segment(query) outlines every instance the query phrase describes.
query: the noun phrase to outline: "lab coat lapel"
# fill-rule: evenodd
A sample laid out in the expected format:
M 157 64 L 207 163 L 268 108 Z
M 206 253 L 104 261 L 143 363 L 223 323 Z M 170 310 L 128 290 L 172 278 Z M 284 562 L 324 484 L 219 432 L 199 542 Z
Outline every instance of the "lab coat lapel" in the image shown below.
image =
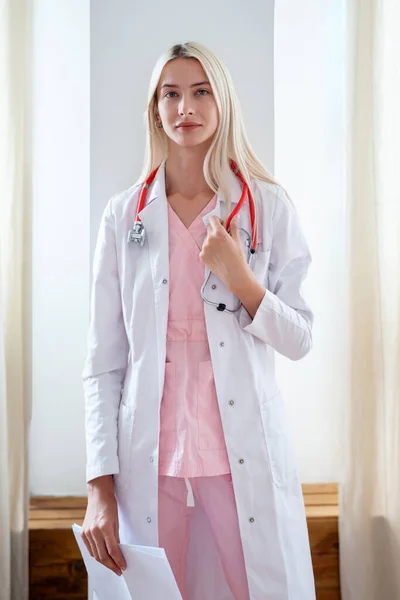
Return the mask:
M 168 220 L 168 207 L 165 189 L 165 163 L 162 163 L 149 192 L 149 197 L 144 208 L 140 213 L 140 217 L 146 232 L 145 244 L 148 248 L 149 264 L 153 285 L 155 304 L 155 315 L 159 342 L 166 339 L 168 318 L 169 300 L 169 243 Z M 165 344 L 158 343 L 160 364 L 165 364 Z M 162 368 L 159 372 L 159 390 L 162 394 L 163 382 L 163 372 Z
M 215 216 L 219 218 L 223 218 L 222 213 L 223 208 L 224 208 L 223 204 L 224 204 L 220 194 L 218 194 L 216 204 L 214 209 L 210 212 L 205 215 L 202 219 L 205 226 L 208 231 L 209 224 L 212 216 Z M 210 270 L 209 267 L 205 266 L 204 286 L 205 285 L 210 274 Z
M 225 220 L 228 218 L 227 209 L 227 202 L 221 193 L 218 193 L 215 209 L 203 217 L 203 221 L 207 229 L 212 216 L 216 216 Z M 230 212 L 232 212 L 240 199 L 242 190 L 242 185 L 234 173 L 230 171 L 229 176 L 229 183 L 231 198 L 231 207 Z M 247 236 L 251 238 L 251 224 L 248 199 L 247 198 L 239 214 L 240 215 L 239 228 L 243 230 Z

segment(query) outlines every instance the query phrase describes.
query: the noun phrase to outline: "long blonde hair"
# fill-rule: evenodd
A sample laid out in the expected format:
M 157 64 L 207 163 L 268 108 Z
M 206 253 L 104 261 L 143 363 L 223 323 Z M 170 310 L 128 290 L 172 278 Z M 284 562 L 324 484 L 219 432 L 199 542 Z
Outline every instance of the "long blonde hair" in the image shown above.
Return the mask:
M 219 114 L 219 121 L 217 129 L 204 161 L 203 171 L 206 182 L 215 193 L 222 192 L 228 203 L 228 212 L 231 202 L 228 175 L 230 170 L 229 159 L 234 159 L 244 179 L 251 189 L 251 179 L 259 179 L 273 184 L 278 183 L 258 159 L 251 147 L 246 135 L 240 106 L 229 71 L 215 54 L 199 43 L 189 42 L 170 47 L 158 60 L 153 70 L 149 86 L 148 105 L 145 115 L 146 129 L 146 147 L 144 163 L 142 172 L 136 184 L 143 183 L 154 169 L 168 156 L 168 139 L 164 131 L 156 126 L 157 104 L 157 89 L 163 68 L 170 61 L 177 58 L 196 59 L 200 62 L 210 82 L 216 102 Z

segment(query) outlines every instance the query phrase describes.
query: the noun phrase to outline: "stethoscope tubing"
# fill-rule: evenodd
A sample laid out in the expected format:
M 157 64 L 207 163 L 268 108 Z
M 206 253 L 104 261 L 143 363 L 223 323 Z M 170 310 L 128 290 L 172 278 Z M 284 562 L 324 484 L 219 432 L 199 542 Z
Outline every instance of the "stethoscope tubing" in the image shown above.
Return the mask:
M 242 191 L 240 200 L 227 219 L 226 228 L 228 232 L 229 230 L 232 219 L 239 213 L 246 200 L 247 196 L 249 200 L 249 206 L 251 225 L 252 230 L 250 250 L 251 254 L 255 252 L 257 243 L 257 232 L 255 212 L 255 204 L 254 199 L 248 185 L 244 179 L 237 166 L 233 160 L 230 160 L 230 167 L 235 174 L 242 183 Z M 132 231 L 136 230 L 142 234 L 140 241 L 140 245 L 142 246 L 144 241 L 144 230 L 143 225 L 141 225 L 140 213 L 143 209 L 145 205 L 148 190 L 156 175 L 160 166 L 158 166 L 149 176 L 144 183 L 140 192 L 137 208 L 135 224 Z M 128 236 L 128 241 L 139 241 L 132 236 Z
M 248 248 L 248 253 L 247 262 L 251 268 L 256 249 L 257 241 L 257 234 L 254 199 L 248 185 L 241 174 L 235 162 L 230 159 L 230 167 L 235 174 L 242 183 L 242 193 L 239 201 L 227 219 L 226 230 L 229 231 L 232 220 L 240 211 L 245 202 L 247 196 L 249 200 L 249 206 L 251 226 L 252 231 L 251 236 L 247 239 L 246 244 Z M 154 179 L 160 166 L 158 166 L 149 176 L 144 183 L 141 189 L 138 202 L 134 226 L 129 230 L 128 237 L 128 242 L 134 242 L 139 243 L 140 247 L 143 247 L 145 238 L 145 230 L 140 218 L 140 213 L 143 209 L 145 205 L 148 190 Z M 205 295 L 205 291 L 211 274 L 211 270 L 201 288 L 201 296 L 204 302 L 215 307 L 220 311 L 226 311 L 230 313 L 235 313 L 241 308 L 242 304 L 239 299 L 234 308 L 228 308 L 225 303 L 217 303 L 207 299 Z

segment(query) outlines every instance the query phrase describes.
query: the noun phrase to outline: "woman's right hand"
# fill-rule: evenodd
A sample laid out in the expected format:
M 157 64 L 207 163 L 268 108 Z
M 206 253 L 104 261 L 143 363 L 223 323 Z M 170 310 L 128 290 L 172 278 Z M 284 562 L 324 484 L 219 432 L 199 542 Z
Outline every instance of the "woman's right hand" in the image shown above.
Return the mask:
M 114 493 L 114 484 L 111 474 L 94 479 L 88 483 L 88 503 L 85 517 L 82 528 L 82 538 L 91 556 L 99 562 L 113 571 L 120 576 L 126 568 L 126 563 L 119 547 L 119 527 L 117 503 Z

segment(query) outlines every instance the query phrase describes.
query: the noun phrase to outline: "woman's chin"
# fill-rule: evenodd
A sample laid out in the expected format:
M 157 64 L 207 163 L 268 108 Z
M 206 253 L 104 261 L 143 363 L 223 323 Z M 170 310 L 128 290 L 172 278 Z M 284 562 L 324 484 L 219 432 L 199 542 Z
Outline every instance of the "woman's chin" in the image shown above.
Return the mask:
M 206 143 L 211 141 L 212 136 L 206 136 L 197 134 L 200 132 L 193 132 L 193 134 L 188 134 L 176 136 L 172 138 L 173 140 L 178 146 L 183 147 L 191 148 L 202 145 Z

